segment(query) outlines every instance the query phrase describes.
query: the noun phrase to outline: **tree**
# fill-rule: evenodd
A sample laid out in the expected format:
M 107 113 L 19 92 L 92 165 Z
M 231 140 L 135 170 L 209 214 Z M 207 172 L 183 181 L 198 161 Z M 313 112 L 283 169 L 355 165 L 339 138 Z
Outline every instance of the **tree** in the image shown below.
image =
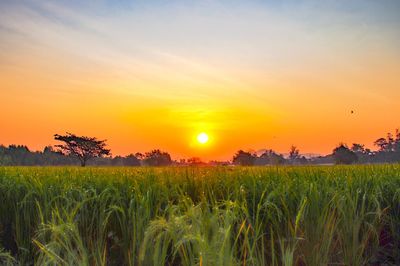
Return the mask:
M 396 152 L 400 152 L 400 130 L 398 129 L 396 129 L 395 139 L 394 144 L 394 149 Z
M 198 157 L 192 157 L 188 159 L 187 162 L 189 165 L 193 166 L 204 165 L 205 163 L 201 161 L 202 160 Z
M 45 154 L 50 153 L 50 154 L 54 152 L 54 150 L 52 146 L 46 146 L 43 150 L 43 154 Z
M 374 143 L 375 146 L 379 147 L 379 151 L 382 152 L 387 151 L 388 144 L 385 138 L 381 138 L 377 139 Z
M 305 156 L 301 156 L 296 160 L 298 163 L 298 164 L 302 165 L 310 163 L 309 162 L 309 161 Z
M 263 154 L 256 158 L 256 160 L 255 164 L 258 165 L 268 165 L 266 164 L 273 165 L 278 165 L 283 164 L 285 163 L 285 159 L 282 155 L 275 152 L 274 150 L 270 149 L 268 150 L 266 150 Z
M 138 152 L 133 155 L 139 160 L 143 160 L 145 157 L 145 155 L 139 152 Z
M 374 154 L 374 160 L 378 161 L 379 162 L 395 162 L 400 161 L 400 133 L 399 129 L 396 129 L 394 136 L 392 133 L 387 133 L 387 137 L 385 138 L 381 138 L 377 139 L 374 143 L 375 146 L 379 147 L 379 151 Z
M 240 150 L 234 155 L 233 159 L 233 163 L 237 165 L 247 166 L 252 165 L 253 165 L 257 157 L 254 153 L 246 152 L 242 150 Z
M 31 152 L 27 146 L 23 145 L 9 145 L 8 150 L 8 152 L 13 162 L 13 165 L 28 165 L 26 166 L 38 165 L 38 154 L 34 152 Z
M 64 155 L 70 155 L 74 156 L 78 158 L 83 168 L 86 164 L 86 162 L 90 159 L 97 157 L 102 157 L 106 155 L 110 155 L 111 154 L 109 149 L 106 149 L 106 140 L 99 140 L 95 137 L 77 136 L 73 134 L 67 132 L 66 135 L 62 135 L 54 134 L 54 139 L 65 143 L 63 144 L 55 145 L 60 153 Z
M 289 159 L 292 163 L 293 162 L 300 158 L 300 155 L 299 150 L 296 146 L 292 145 L 289 152 Z
M 349 149 L 355 153 L 358 159 L 357 161 L 360 163 L 368 163 L 372 161 L 372 153 L 370 149 L 365 148 L 365 147 L 363 144 L 353 143 L 351 148 Z
M 117 156 L 111 159 L 111 165 L 114 166 L 124 166 L 124 158 L 121 156 Z
M 356 152 L 354 153 L 365 154 L 366 152 L 366 150 L 364 145 L 363 144 L 353 143 L 351 149 L 351 151 Z
M 357 154 L 352 151 L 344 144 L 341 144 L 333 150 L 333 154 L 334 158 L 336 164 L 351 164 L 357 161 L 358 159 Z
M 386 138 L 382 137 L 376 140 L 374 143 L 375 146 L 379 147 L 379 151 L 382 152 L 389 152 L 396 151 L 396 149 L 400 142 L 400 133 L 399 129 L 396 129 L 395 134 L 394 136 L 392 133 L 387 133 L 387 137 Z
M 160 151 L 159 149 L 156 149 L 149 152 L 145 153 L 143 160 L 144 164 L 150 166 L 166 166 L 171 164 L 172 162 L 171 157 L 169 153 Z
M 135 155 L 131 154 L 130 154 L 124 158 L 124 165 L 127 166 L 140 166 L 140 161 Z

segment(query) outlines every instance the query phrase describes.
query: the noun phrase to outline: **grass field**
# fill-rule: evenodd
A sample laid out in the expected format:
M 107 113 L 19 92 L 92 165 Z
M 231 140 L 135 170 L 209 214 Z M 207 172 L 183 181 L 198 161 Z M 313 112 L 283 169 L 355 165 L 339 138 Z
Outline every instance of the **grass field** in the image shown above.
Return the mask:
M 123 265 L 337 265 L 400 265 L 400 165 L 375 165 L 371 166 L 328 166 L 243 168 L 239 167 L 201 168 L 34 168 L 0 167 L 0 211 L 1 265 Z

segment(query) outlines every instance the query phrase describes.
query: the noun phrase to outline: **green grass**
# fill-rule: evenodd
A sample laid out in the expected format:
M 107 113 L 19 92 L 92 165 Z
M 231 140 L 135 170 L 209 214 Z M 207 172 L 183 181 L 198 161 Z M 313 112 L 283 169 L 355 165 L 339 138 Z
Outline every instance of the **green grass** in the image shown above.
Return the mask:
M 0 167 L 0 265 L 10 265 L 248 265 L 381 265 L 400 265 L 400 165 L 374 165 L 370 166 L 276 167 L 158 168 L 56 168 Z

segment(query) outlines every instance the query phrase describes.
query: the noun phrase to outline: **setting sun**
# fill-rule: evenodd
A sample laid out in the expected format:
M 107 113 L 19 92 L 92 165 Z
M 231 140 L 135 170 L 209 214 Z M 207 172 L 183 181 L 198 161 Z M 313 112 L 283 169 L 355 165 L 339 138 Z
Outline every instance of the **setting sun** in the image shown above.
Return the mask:
M 202 144 L 204 144 L 208 142 L 209 138 L 207 134 L 205 133 L 200 133 L 197 137 L 197 141 Z

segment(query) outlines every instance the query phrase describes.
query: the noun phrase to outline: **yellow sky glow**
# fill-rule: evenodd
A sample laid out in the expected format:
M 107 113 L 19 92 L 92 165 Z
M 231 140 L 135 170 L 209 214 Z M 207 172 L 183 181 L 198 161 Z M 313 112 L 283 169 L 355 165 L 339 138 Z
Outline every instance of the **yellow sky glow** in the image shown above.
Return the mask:
M 0 13 L 0 104 L 2 108 L 0 138 L 0 144 L 27 144 L 33 151 L 54 143 L 52 136 L 56 133 L 71 132 L 80 135 L 91 135 L 107 140 L 114 155 L 148 151 L 156 147 L 168 151 L 176 158 L 197 156 L 207 160 L 214 159 L 221 160 L 230 159 L 236 150 L 271 148 L 285 153 L 293 143 L 303 152 L 329 153 L 338 142 L 361 142 L 370 147 L 375 139 L 400 126 L 399 120 L 395 118 L 400 111 L 400 67 L 399 38 L 397 24 L 380 24 L 369 17 L 366 6 L 363 13 L 349 13 L 340 9 L 324 8 L 308 11 L 315 15 L 312 22 L 295 16 L 290 7 L 278 13 L 275 6 L 234 6 L 229 9 L 209 3 L 202 7 L 173 5 L 168 7 L 153 6 L 140 12 L 134 9 L 101 17 L 75 7 L 45 1 L 37 4 L 43 11 L 39 12 L 26 6 L 16 4 L 4 7 Z M 200 131 L 207 133 L 210 139 L 206 146 L 193 143 Z

